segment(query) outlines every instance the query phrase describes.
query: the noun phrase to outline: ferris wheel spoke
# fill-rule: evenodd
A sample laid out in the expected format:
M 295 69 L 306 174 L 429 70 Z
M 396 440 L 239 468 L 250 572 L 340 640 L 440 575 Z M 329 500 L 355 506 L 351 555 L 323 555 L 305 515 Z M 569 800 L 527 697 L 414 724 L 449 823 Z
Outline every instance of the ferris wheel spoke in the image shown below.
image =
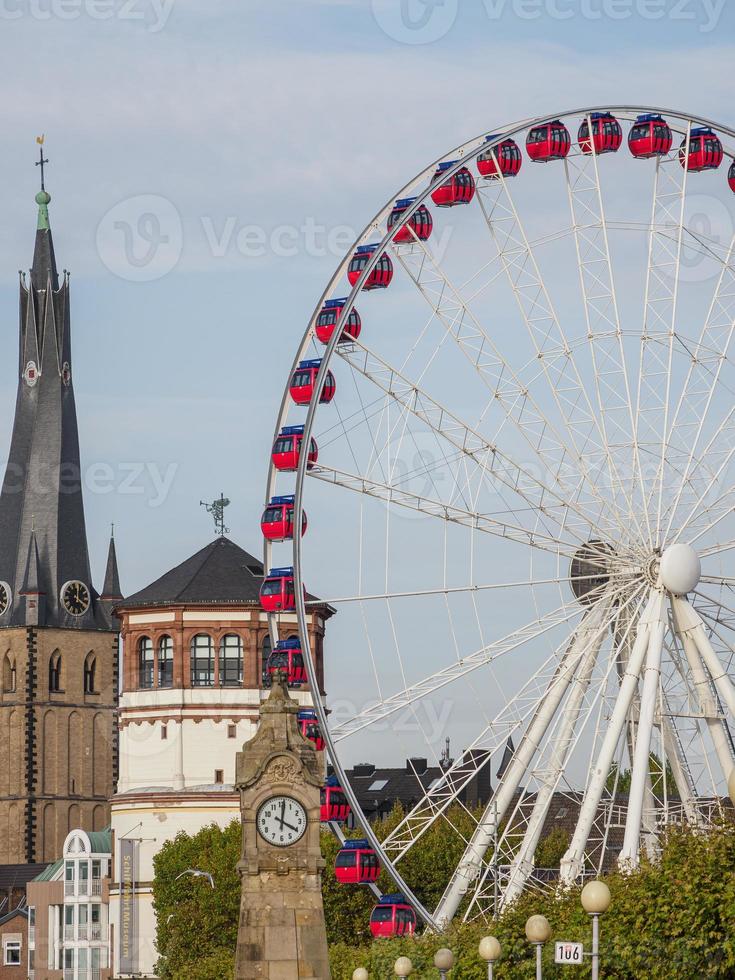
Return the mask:
M 575 551 L 575 547 L 565 542 L 494 516 L 465 510 L 457 506 L 431 499 L 363 476 L 317 464 L 308 472 L 310 478 L 322 481 L 445 521 L 449 521 L 508 540 L 518 542 L 557 555 L 561 553 L 571 558 Z
M 489 187 L 480 185 L 477 196 L 487 226 L 501 256 L 509 285 L 513 293 L 550 393 L 569 434 L 575 461 L 593 496 L 600 499 L 605 510 L 610 511 L 619 534 L 627 534 L 628 524 L 616 508 L 614 499 L 601 497 L 599 474 L 614 467 L 600 424 L 574 360 L 572 347 L 563 331 L 505 178 L 500 175 Z
M 431 694 L 448 684 L 494 661 L 557 628 L 579 614 L 579 606 L 575 601 L 561 606 L 544 617 L 518 629 L 430 675 L 389 697 L 381 699 L 331 731 L 333 739 L 339 741 L 390 716 L 394 713 Z M 547 663 L 557 660 L 552 656 Z
M 434 914 L 435 921 L 441 924 L 451 921 L 468 890 L 481 874 L 485 853 L 490 847 L 523 779 L 544 739 L 565 696 L 579 684 L 579 673 L 585 664 L 585 656 L 593 648 L 595 660 L 603 638 L 609 629 L 610 600 L 605 596 L 589 610 L 573 635 L 550 683 L 539 702 L 526 730 L 500 780 L 457 867 L 448 884 Z
M 434 399 L 415 381 L 408 378 L 362 344 L 355 343 L 352 348 L 338 351 L 339 355 L 356 371 L 369 380 L 433 431 L 479 465 L 487 477 L 503 485 L 542 513 L 554 515 L 556 508 L 563 514 L 573 510 L 585 525 L 594 524 L 594 517 L 577 503 L 575 490 L 567 485 L 564 493 L 555 485 L 550 487 L 525 467 L 520 466 L 497 446 Z
M 573 151 L 565 160 L 565 173 L 585 315 L 586 331 L 591 357 L 598 412 L 603 439 L 607 449 L 610 491 L 614 495 L 623 494 L 626 514 L 642 535 L 637 513 L 642 510 L 646 520 L 648 515 L 643 505 L 640 459 L 634 439 L 635 427 L 632 396 L 625 355 L 600 177 L 597 151 L 592 140 L 589 152 Z M 631 466 L 627 455 L 633 445 L 633 471 L 629 487 L 623 474 Z M 588 115 L 587 124 L 591 133 L 594 124 Z
M 666 540 L 673 523 L 696 457 L 702 433 L 730 347 L 735 326 L 735 235 L 731 240 L 700 337 L 691 357 L 691 361 L 667 439 L 669 456 L 668 465 L 673 468 L 678 464 L 682 474 L 677 491 L 669 508 L 667 527 L 662 540 Z
M 644 495 L 643 506 L 655 525 L 651 546 L 661 546 L 661 529 L 660 525 L 669 413 L 673 355 L 676 327 L 688 168 L 680 166 L 678 149 L 664 158 L 657 156 L 650 230 L 636 406 L 636 430 L 634 442 L 639 450 L 651 455 L 654 462 L 650 475 L 643 474 Z M 685 140 L 685 153 L 688 160 L 691 126 L 689 122 Z
M 590 498 L 586 503 L 604 512 L 610 506 L 590 476 L 589 460 L 577 450 L 572 451 L 548 416 L 532 396 L 528 383 L 521 380 L 490 338 L 425 243 L 416 239 L 411 246 L 392 246 L 396 257 L 462 353 L 469 361 L 491 394 L 490 407 L 501 406 L 505 422 L 511 424 L 527 443 L 563 494 L 569 493 L 568 474 L 570 470 L 582 477 L 581 485 Z M 426 288 L 427 279 L 432 285 L 431 291 Z M 566 397 L 573 397 L 568 391 Z

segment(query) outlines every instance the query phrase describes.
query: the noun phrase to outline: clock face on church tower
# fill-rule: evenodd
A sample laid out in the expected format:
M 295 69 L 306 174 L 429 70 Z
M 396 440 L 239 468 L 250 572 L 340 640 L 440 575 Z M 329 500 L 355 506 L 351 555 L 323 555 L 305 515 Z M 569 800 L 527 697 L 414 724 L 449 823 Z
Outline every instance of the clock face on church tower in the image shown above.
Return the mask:
M 307 827 L 307 815 L 303 806 L 293 798 L 285 796 L 273 796 L 260 806 L 257 813 L 256 824 L 258 832 L 265 841 L 277 847 L 287 847 L 295 843 L 303 837 Z
M 79 581 L 70 581 L 63 586 L 61 592 L 61 600 L 65 609 L 70 615 L 77 616 L 83 615 L 89 609 L 90 603 L 90 595 L 89 590 L 83 582 Z
M 0 582 L 0 616 L 2 616 L 7 610 L 10 604 L 11 598 L 11 593 L 10 586 L 4 582 Z

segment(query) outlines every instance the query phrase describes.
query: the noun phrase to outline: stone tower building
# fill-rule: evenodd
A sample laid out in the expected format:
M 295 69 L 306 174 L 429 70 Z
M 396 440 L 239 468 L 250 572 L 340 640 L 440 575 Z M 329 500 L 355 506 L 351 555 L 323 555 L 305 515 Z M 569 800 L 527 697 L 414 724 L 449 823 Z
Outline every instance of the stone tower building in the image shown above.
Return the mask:
M 110 547 L 105 585 L 100 596 L 92 586 L 86 534 L 72 367 L 68 273 L 59 280 L 48 214 L 49 194 L 43 189 L 37 196 L 38 220 L 31 276 L 21 276 L 18 387 L 14 423 L 6 472 L 0 495 L 0 864 L 34 863 L 57 859 L 70 829 L 99 830 L 109 823 L 109 799 L 115 789 L 117 762 L 115 714 L 117 697 L 118 637 L 111 606 L 121 597 L 113 541 Z

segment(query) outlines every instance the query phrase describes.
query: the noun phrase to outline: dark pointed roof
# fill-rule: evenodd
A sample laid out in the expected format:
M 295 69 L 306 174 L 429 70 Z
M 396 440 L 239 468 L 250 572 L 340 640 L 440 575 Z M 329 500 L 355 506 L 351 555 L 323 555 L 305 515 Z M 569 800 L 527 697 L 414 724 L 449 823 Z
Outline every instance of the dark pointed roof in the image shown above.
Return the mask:
M 14 599 L 0 619 L 0 627 L 23 624 L 25 615 L 21 597 L 29 568 L 37 580 L 35 591 L 45 594 L 45 626 L 85 629 L 112 628 L 92 586 L 84 514 L 79 445 L 72 373 L 68 274 L 60 284 L 48 216 L 49 195 L 44 189 L 37 194 L 38 218 L 31 278 L 21 277 L 20 290 L 19 378 L 13 429 L 6 472 L 0 495 L 0 580 L 9 584 Z M 78 579 L 88 585 L 93 600 L 88 611 L 81 617 L 70 616 L 64 609 L 59 596 L 64 583 Z
M 37 595 L 43 592 L 41 585 L 41 574 L 40 561 L 35 533 L 35 529 L 32 529 L 30 539 L 23 585 L 21 592 L 22 595 Z
M 113 533 L 110 540 L 106 570 L 103 588 L 101 595 L 102 601 L 116 601 L 122 599 L 123 595 L 121 590 L 119 576 L 114 535 Z
M 259 604 L 259 592 L 263 576 L 263 564 L 225 536 L 215 539 L 205 547 L 146 587 L 120 603 L 120 607 L 159 605 L 192 604 Z

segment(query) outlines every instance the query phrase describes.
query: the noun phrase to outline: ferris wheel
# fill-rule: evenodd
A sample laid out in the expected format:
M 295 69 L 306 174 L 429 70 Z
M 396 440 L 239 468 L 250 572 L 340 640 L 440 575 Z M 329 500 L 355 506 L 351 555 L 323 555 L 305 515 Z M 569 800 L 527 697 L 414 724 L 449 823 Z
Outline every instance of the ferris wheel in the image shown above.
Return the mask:
M 434 927 L 490 915 L 528 889 L 573 883 L 614 863 L 634 869 L 642 852 L 655 856 L 663 828 L 682 821 L 701 828 L 717 817 L 724 785 L 733 769 L 735 577 L 727 572 L 735 540 L 735 374 L 731 349 L 735 320 L 735 130 L 676 111 L 623 106 L 580 110 L 494 129 L 451 151 L 419 173 L 379 211 L 336 271 L 308 323 L 283 394 L 268 473 L 264 600 L 273 643 L 287 651 L 285 613 L 297 616 L 303 664 L 288 678 L 320 690 L 307 628 L 311 591 L 337 608 L 324 667 L 327 697 L 314 697 L 316 719 L 336 775 L 372 850 L 417 914 Z M 417 785 L 416 800 L 386 839 L 376 840 L 345 770 L 377 751 L 401 759 L 402 749 L 434 760 L 441 775 Z M 402 863 L 437 821 L 454 828 L 461 845 L 437 907 L 425 907 Z M 568 830 L 557 872 L 537 867 L 539 846 L 562 814 Z M 467 790 L 484 777 L 490 790 L 477 808 L 468 803 Z M 456 757 L 442 749 L 451 734 Z

